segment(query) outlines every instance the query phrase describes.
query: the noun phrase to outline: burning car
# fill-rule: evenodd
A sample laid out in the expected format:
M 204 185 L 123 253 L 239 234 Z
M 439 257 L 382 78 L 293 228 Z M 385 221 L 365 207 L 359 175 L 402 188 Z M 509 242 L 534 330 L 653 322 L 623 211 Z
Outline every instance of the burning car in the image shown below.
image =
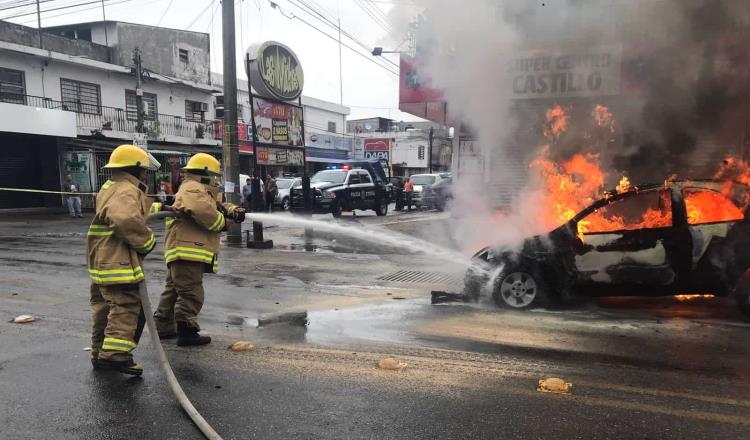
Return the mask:
M 718 296 L 734 295 L 745 316 L 750 317 L 750 222 L 747 208 L 750 201 L 750 186 L 725 181 L 693 180 L 615 190 L 574 215 L 567 222 L 546 234 L 527 238 L 518 249 L 486 247 L 475 254 L 476 265 L 468 270 L 465 280 L 465 293 L 477 298 L 483 289 L 488 291 L 498 305 L 514 309 L 524 309 L 547 305 L 550 301 L 563 300 L 572 294 L 608 296 L 621 295 L 647 295 L 714 294 Z

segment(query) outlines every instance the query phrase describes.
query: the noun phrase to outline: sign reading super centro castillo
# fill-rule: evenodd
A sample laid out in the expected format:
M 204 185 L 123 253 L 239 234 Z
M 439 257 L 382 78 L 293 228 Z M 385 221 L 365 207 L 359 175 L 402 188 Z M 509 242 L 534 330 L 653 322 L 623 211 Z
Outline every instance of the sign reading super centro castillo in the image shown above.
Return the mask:
M 250 46 L 247 50 L 246 70 L 252 86 L 260 96 L 285 101 L 290 101 L 296 99 L 301 95 L 304 83 L 303 71 L 297 57 L 291 49 L 281 43 L 270 41 Z

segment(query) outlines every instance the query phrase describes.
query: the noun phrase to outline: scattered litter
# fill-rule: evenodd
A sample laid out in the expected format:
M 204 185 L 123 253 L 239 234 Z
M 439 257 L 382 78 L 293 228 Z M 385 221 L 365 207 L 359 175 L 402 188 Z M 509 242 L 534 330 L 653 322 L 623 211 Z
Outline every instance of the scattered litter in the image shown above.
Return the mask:
M 408 365 L 404 362 L 401 362 L 393 358 L 385 358 L 380 360 L 378 364 L 378 368 L 386 370 L 400 370 L 404 369 Z
M 431 304 L 437 304 L 453 302 L 470 302 L 470 297 L 466 295 L 457 293 L 446 292 L 442 291 L 431 291 Z
M 37 319 L 31 315 L 20 315 L 13 319 L 13 323 L 21 324 L 33 322 Z
M 250 351 L 254 349 L 255 347 L 254 345 L 246 341 L 238 341 L 228 347 L 229 349 L 233 351 L 238 352 Z
M 563 379 L 557 378 L 549 378 L 545 379 L 539 379 L 538 386 L 537 390 L 541 392 L 563 394 L 570 394 L 572 389 L 572 383 L 565 382 Z
M 84 346 L 83 351 L 91 351 L 91 347 L 85 347 Z

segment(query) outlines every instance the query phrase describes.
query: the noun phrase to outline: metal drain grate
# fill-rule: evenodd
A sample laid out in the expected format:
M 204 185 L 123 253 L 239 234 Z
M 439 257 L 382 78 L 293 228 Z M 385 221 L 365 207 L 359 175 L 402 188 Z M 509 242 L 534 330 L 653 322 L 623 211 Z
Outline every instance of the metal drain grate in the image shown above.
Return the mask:
M 399 282 L 402 283 L 429 284 L 454 285 L 463 285 L 463 280 L 458 277 L 442 273 L 400 270 L 377 278 L 378 280 Z

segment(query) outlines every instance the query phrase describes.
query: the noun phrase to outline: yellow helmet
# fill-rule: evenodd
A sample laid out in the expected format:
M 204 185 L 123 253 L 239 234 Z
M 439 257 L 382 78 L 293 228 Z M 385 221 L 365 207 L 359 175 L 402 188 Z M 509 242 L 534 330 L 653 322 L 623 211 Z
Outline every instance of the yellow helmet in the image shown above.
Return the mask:
M 108 163 L 102 168 L 109 168 L 113 169 L 131 167 L 138 167 L 149 170 L 156 170 L 160 167 L 160 163 L 148 152 L 136 146 L 125 144 L 117 147 L 111 154 Z
M 182 170 L 191 170 L 202 171 L 217 176 L 221 175 L 221 166 L 219 161 L 214 157 L 205 153 L 197 153 L 190 158 L 187 164 Z

